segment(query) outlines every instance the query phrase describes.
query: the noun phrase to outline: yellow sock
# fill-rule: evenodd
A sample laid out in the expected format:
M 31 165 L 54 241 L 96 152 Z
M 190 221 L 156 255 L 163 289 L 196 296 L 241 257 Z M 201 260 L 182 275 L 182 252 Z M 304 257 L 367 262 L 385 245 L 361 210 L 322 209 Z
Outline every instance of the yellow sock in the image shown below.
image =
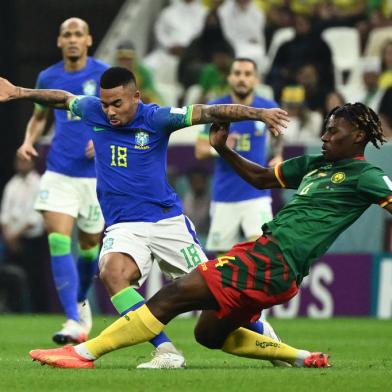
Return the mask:
M 295 366 L 296 360 L 303 355 L 303 350 L 299 350 L 266 336 L 257 333 L 244 328 L 239 328 L 230 334 L 225 341 L 222 350 L 228 353 L 239 356 L 268 360 L 282 360 L 290 363 Z
M 146 305 L 144 305 L 134 311 L 129 312 L 100 333 L 101 334 L 95 338 L 88 341 L 85 344 L 91 354 L 98 358 L 104 354 L 120 348 L 129 346 L 148 341 L 157 335 L 163 330 L 165 325 L 160 322 L 151 312 Z

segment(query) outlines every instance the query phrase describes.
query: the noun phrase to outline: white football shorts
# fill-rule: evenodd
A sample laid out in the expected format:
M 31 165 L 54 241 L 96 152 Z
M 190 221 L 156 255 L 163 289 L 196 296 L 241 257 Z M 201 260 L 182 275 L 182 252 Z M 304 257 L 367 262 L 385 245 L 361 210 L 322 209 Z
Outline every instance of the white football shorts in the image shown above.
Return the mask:
M 41 211 L 49 211 L 63 213 L 71 216 L 76 219 L 78 228 L 87 233 L 92 234 L 98 233 L 102 231 L 104 227 L 104 221 L 96 194 L 96 179 L 92 178 L 72 177 L 47 170 L 41 178 L 40 191 L 34 206 L 35 209 Z
M 237 202 L 211 202 L 211 222 L 210 229 L 208 234 L 206 247 L 208 251 L 219 252 L 224 252 L 230 250 L 232 246 L 241 241 L 241 232 L 246 240 L 256 238 L 262 234 L 261 226 L 265 223 L 271 220 L 273 216 L 271 204 L 272 199 L 269 197 L 260 197 L 262 198 L 253 199 Z
M 170 279 L 174 279 L 190 272 L 199 264 L 208 260 L 197 239 L 193 223 L 184 215 L 161 220 L 157 222 L 134 222 L 114 224 L 106 229 L 100 256 L 100 261 L 104 255 L 115 252 L 128 254 L 134 259 L 141 273 L 141 277 L 134 287 L 140 287 L 148 276 L 152 267 L 154 261 L 156 261 L 163 274 Z

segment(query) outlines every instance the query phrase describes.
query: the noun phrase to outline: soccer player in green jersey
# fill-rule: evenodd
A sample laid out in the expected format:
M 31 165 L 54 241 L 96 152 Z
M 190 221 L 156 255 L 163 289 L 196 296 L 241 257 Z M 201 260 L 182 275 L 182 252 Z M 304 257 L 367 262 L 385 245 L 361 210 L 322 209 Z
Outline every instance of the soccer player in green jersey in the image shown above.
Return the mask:
M 204 309 L 195 330 L 196 341 L 212 349 L 220 349 L 231 354 L 253 358 L 265 359 L 278 358 L 297 366 L 318 367 L 328 367 L 328 355 L 321 353 L 311 353 L 293 348 L 258 334 L 242 327 L 258 316 L 261 310 L 287 301 L 295 295 L 302 280 L 307 274 L 311 263 L 325 253 L 336 237 L 356 220 L 371 204 L 376 203 L 392 213 L 392 183 L 382 170 L 367 162 L 364 157 L 365 147 L 369 141 L 377 147 L 385 142 L 379 118 L 371 109 L 360 103 L 354 103 L 335 108 L 327 117 L 323 137 L 322 155 L 297 157 L 284 162 L 273 169 L 262 167 L 245 159 L 226 146 L 229 126 L 225 124 L 213 124 L 210 131 L 210 142 L 220 155 L 246 180 L 259 189 L 285 187 L 298 189 L 293 198 L 275 217 L 263 227 L 264 234 L 254 242 L 238 244 L 223 257 L 203 263 L 194 271 L 164 287 L 141 308 L 130 312 L 107 328 L 97 337 L 74 347 L 68 346 L 61 349 L 47 350 L 34 350 L 30 352 L 31 358 L 55 367 L 91 368 L 95 360 L 104 354 L 119 348 L 147 341 L 160 332 L 170 320 L 181 313 L 196 309 Z

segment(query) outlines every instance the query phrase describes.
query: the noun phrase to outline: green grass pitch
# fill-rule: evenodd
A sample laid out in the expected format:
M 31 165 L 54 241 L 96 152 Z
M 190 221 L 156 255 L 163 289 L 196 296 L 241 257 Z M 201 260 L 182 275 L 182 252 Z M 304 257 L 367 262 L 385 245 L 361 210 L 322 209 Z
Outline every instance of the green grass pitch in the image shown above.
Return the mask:
M 148 343 L 120 350 L 107 355 L 96 362 L 96 370 L 73 370 L 53 369 L 31 361 L 28 355 L 29 349 L 54 347 L 50 340 L 51 333 L 57 329 L 63 320 L 60 316 L 16 316 L 0 315 L 0 391 L 49 391 L 53 392 L 118 391 L 128 392 L 173 391 L 234 392 L 327 391 L 392 391 L 392 320 L 384 321 L 369 319 L 346 319 L 314 320 L 310 319 L 270 320 L 285 341 L 294 346 L 315 351 L 324 351 L 330 353 L 333 367 L 328 369 L 309 369 L 275 368 L 267 362 L 234 357 L 215 350 L 207 350 L 194 342 L 192 333 L 195 319 L 177 319 L 168 326 L 167 331 L 177 345 L 186 355 L 188 366 L 187 370 L 135 370 L 137 364 L 150 358 L 151 347 Z M 112 322 L 114 318 L 96 317 L 93 335 Z

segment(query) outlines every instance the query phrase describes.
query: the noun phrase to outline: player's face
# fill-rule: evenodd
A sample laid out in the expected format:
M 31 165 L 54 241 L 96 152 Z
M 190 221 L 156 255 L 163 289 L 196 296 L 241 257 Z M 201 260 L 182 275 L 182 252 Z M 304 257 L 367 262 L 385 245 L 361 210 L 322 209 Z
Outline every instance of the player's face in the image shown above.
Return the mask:
M 88 49 L 92 44 L 92 40 L 91 36 L 88 32 L 88 27 L 84 23 L 76 21 L 72 21 L 70 22 L 65 22 L 62 26 L 60 30 L 60 34 L 57 43 L 58 47 L 62 50 L 63 57 L 72 61 L 76 61 L 81 58 L 87 56 Z
M 256 70 L 253 63 L 246 61 L 235 61 L 232 65 L 230 73 L 228 77 L 228 82 L 234 94 L 243 99 L 249 95 L 253 93 L 254 87 L 257 85 L 258 81 Z
M 355 127 L 345 119 L 339 117 L 331 116 L 321 139 L 323 143 L 322 148 L 322 152 L 326 160 L 331 161 L 337 161 L 343 159 L 352 158 L 358 155 L 363 149 L 363 145 L 365 137 L 365 133 Z
M 100 89 L 100 95 L 102 108 L 112 126 L 117 127 L 125 125 L 131 122 L 137 110 L 140 96 L 140 92 L 132 85 L 125 86 L 120 86 L 110 89 Z

